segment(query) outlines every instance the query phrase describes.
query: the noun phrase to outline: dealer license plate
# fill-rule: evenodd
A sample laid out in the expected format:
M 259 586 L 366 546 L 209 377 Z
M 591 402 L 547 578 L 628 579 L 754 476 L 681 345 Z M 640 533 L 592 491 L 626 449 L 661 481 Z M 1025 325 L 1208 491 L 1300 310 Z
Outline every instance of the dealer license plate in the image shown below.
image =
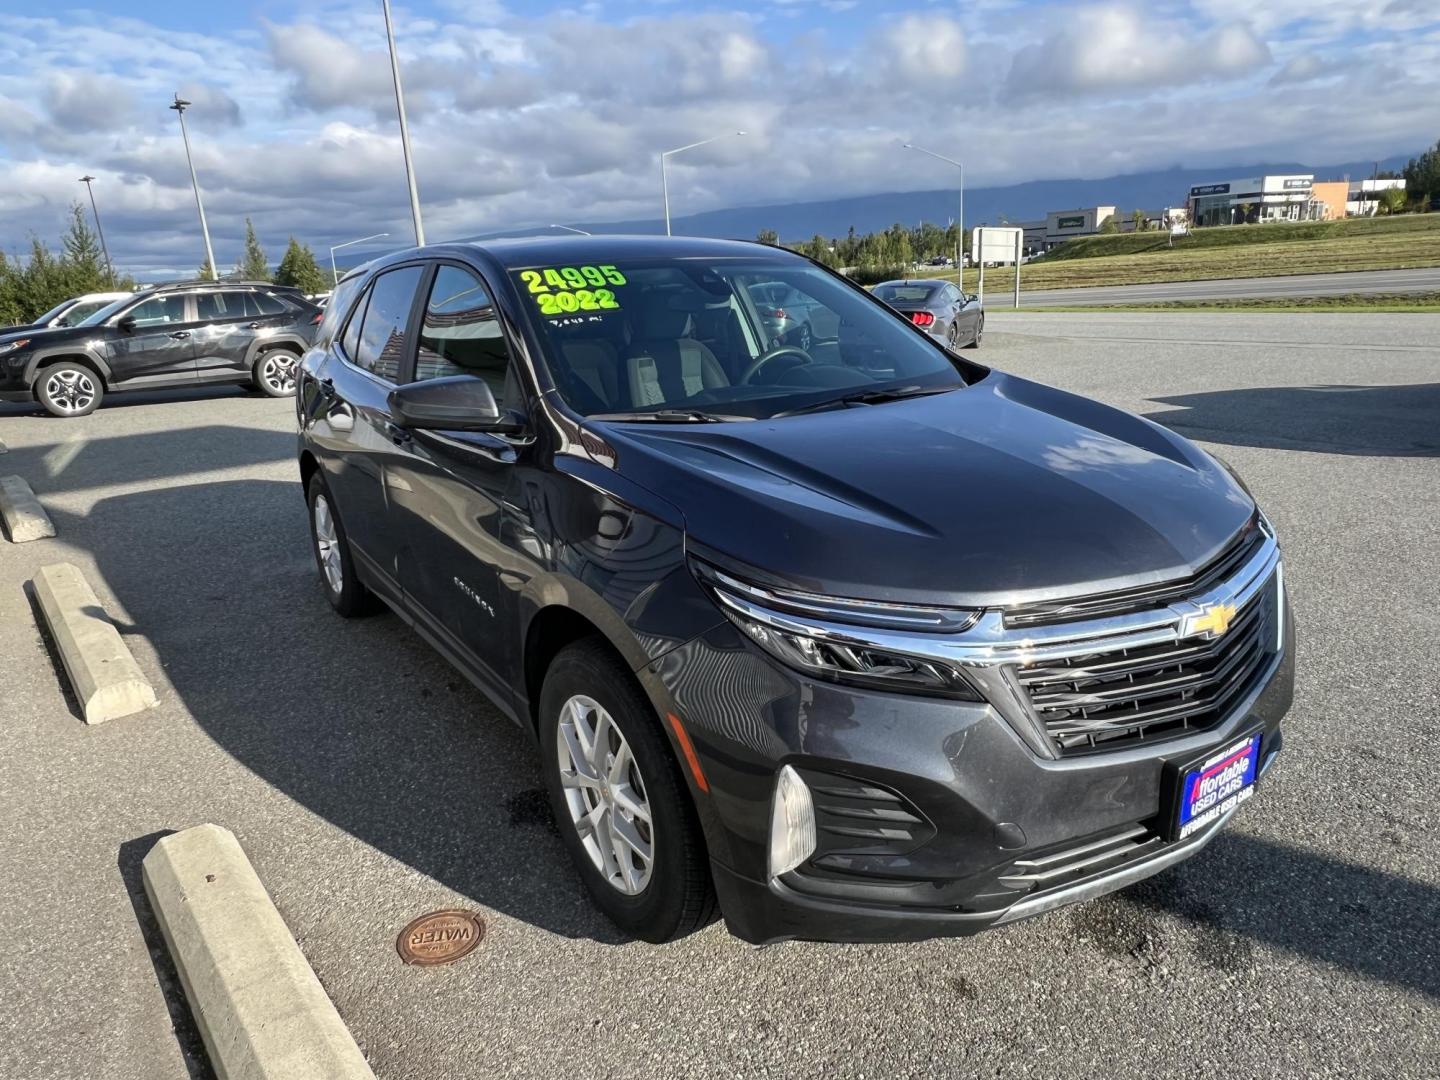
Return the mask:
M 1183 839 L 1204 828 L 1229 812 L 1253 795 L 1258 774 L 1262 733 L 1255 732 L 1233 743 L 1186 770 L 1181 777 L 1175 838 Z

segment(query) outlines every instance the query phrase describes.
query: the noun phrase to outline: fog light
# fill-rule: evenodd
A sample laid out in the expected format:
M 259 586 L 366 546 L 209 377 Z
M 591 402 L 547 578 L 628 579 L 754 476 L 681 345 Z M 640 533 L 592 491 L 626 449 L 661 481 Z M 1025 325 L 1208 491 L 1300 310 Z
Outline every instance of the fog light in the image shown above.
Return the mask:
M 816 847 L 816 834 L 814 808 L 810 791 L 797 772 L 787 764 L 778 773 L 772 809 L 769 852 L 769 870 L 771 879 L 796 868 L 812 854 Z

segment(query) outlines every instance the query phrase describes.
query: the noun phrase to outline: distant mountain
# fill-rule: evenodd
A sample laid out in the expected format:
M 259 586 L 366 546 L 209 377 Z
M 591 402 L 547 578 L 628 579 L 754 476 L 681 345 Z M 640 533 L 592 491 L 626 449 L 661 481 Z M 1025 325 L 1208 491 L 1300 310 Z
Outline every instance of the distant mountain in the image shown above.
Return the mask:
M 1190 186 L 1209 181 L 1282 173 L 1314 173 L 1318 179 L 1367 178 L 1376 166 L 1374 160 L 1333 165 L 1310 165 L 1293 162 L 1277 162 L 1198 169 L 1184 167 L 1091 180 L 1077 179 L 1034 181 L 1007 186 L 970 189 L 965 192 L 965 226 L 1043 219 L 1048 211 L 1112 204 L 1125 213 L 1136 208 L 1151 210 L 1183 205 Z M 752 239 L 762 229 L 776 229 L 784 241 L 807 240 L 817 233 L 829 237 L 844 235 L 852 225 L 860 234 L 886 228 L 897 222 L 913 225 L 923 220 L 940 223 L 958 215 L 958 193 L 950 189 L 872 195 L 808 202 L 742 207 L 711 211 L 672 219 L 672 230 L 678 234 Z M 575 227 L 598 233 L 656 234 L 663 231 L 663 218 L 605 222 L 574 222 Z M 542 227 L 489 233 L 467 239 L 530 235 L 548 231 Z M 1395 157 L 1379 161 L 1379 169 L 1401 169 L 1408 159 Z

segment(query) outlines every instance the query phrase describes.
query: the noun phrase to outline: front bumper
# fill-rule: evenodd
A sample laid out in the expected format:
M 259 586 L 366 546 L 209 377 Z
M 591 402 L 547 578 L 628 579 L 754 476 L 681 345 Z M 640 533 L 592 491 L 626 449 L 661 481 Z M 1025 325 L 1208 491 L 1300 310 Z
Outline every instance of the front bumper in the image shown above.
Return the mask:
M 1272 768 L 1282 744 L 1280 725 L 1293 697 L 1293 620 L 1286 604 L 1284 646 L 1222 722 L 1208 729 L 1125 749 L 1047 759 L 1036 753 L 991 705 L 868 691 L 812 680 L 776 663 L 727 623 L 674 651 L 647 669 L 671 710 L 684 718 L 711 790 L 697 799 L 722 910 L 731 932 L 752 943 L 791 939 L 885 941 L 971 934 L 1119 889 L 1200 852 L 1224 824 L 1224 819 L 1183 841 L 1166 842 L 1170 776 L 1165 766 L 1190 761 L 1247 731 L 1263 729 L 1262 771 Z M 772 880 L 767 865 L 769 820 L 776 771 L 787 763 L 805 774 L 872 786 L 904 811 L 880 811 L 918 823 L 897 841 L 853 844 Z M 1071 856 L 1113 843 L 1121 845 L 1099 862 Z M 1025 867 L 1064 867 L 1063 873 L 1036 876 Z

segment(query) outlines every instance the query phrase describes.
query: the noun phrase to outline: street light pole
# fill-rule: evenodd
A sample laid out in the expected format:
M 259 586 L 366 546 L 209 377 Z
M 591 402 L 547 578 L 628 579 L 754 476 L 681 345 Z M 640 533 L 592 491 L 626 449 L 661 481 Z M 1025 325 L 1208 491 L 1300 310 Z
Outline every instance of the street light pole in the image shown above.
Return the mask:
M 108 281 L 112 286 L 115 280 L 113 265 L 108 254 L 108 248 L 105 240 L 98 210 L 93 193 L 92 181 L 96 178 L 90 174 L 78 179 L 85 184 L 92 204 L 92 212 L 96 222 L 97 231 L 106 265 Z
M 339 249 L 371 240 L 389 236 L 388 231 L 335 245 L 330 248 L 330 256 L 332 264 L 332 287 L 339 283 L 338 272 L 334 253 Z
M 916 151 L 957 167 L 960 172 L 959 197 L 959 223 L 957 253 L 956 257 L 957 271 L 963 292 L 963 276 L 964 226 L 964 198 L 965 188 L 963 163 L 907 142 L 903 149 Z
M 400 71 L 393 30 L 389 0 L 382 0 L 399 124 L 403 155 L 407 178 L 416 244 L 423 247 L 425 241 L 418 192 L 413 164 L 406 113 L 404 105 Z
M 195 170 L 184 117 L 185 109 L 190 106 L 191 102 L 181 99 L 176 92 L 173 103 L 169 107 L 179 115 L 181 129 L 194 191 L 205 246 L 206 256 L 212 280 L 218 280 L 218 269 L 215 262 L 201 195 Z
M 670 208 L 668 190 L 667 160 L 670 156 L 733 136 L 746 136 L 745 130 L 719 135 L 683 146 L 678 148 L 662 152 L 660 159 L 662 179 L 662 190 L 666 235 L 672 235 L 671 230 Z

